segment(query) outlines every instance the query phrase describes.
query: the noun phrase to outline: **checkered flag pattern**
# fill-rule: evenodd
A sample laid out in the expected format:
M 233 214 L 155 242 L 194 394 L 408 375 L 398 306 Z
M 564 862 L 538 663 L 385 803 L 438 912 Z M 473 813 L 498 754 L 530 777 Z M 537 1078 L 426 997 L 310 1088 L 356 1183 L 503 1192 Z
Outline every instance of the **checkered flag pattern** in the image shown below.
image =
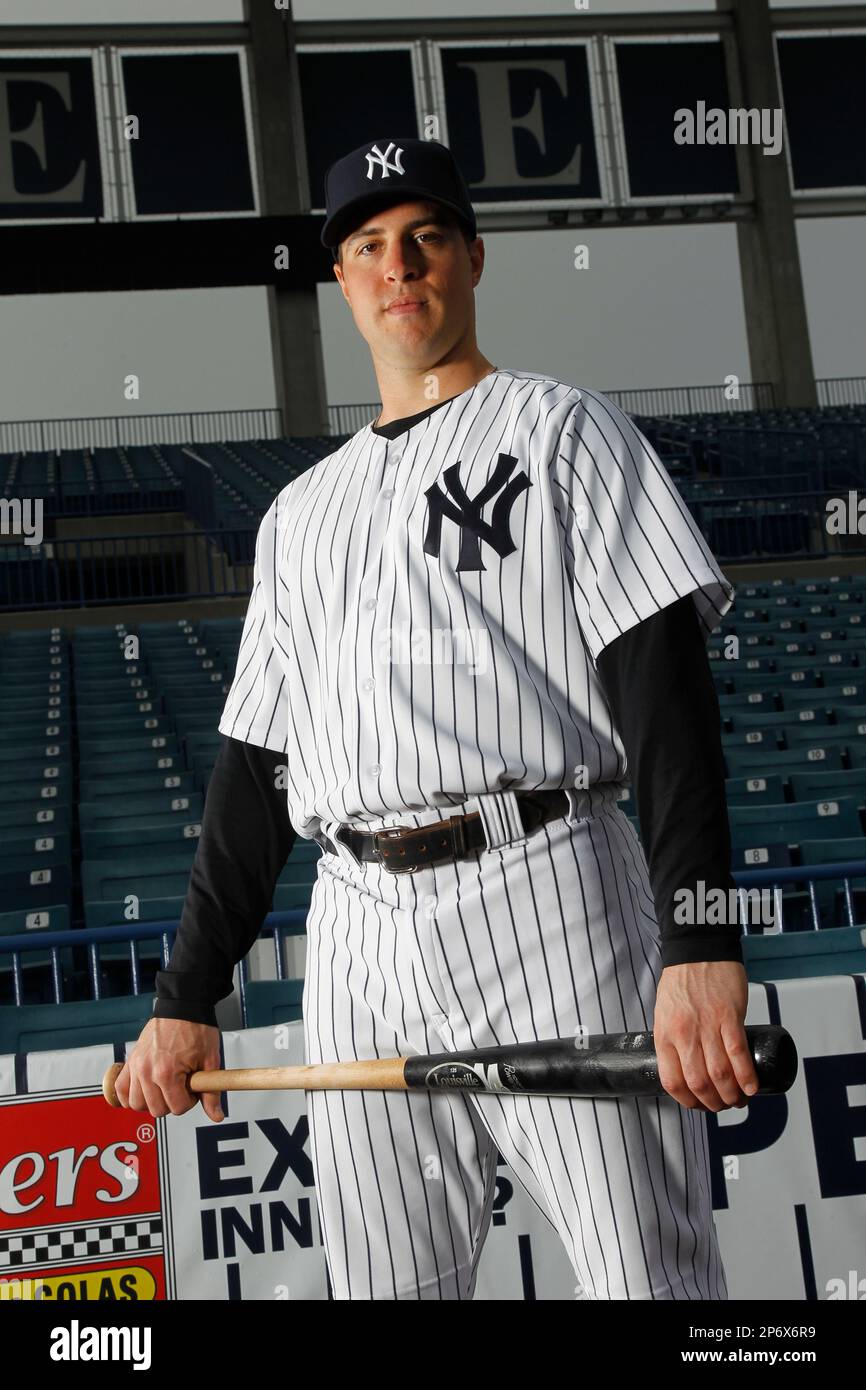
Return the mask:
M 152 1252 L 162 1249 L 162 1217 L 154 1216 L 123 1222 L 38 1230 L 9 1234 L 0 1233 L 0 1270 L 16 1269 L 30 1265 L 35 1266 L 73 1259 L 91 1259 L 114 1254 Z

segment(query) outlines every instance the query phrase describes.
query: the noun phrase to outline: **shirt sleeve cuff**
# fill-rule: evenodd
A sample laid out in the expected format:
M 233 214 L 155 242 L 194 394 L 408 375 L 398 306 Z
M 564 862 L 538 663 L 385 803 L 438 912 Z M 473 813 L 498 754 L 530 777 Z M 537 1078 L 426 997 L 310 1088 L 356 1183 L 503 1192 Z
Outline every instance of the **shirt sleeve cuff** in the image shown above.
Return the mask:
M 152 1017 L 183 1020 L 193 1023 L 218 1027 L 215 1009 L 212 1004 L 197 1004 L 191 1001 L 170 1000 L 154 998 Z
M 736 961 L 744 965 L 742 945 L 742 936 L 729 932 L 715 933 L 710 932 L 671 939 L 663 940 L 661 945 L 662 968 L 674 965 L 696 963 L 707 961 Z
M 232 993 L 233 983 L 231 978 L 227 981 L 216 976 L 193 971 L 173 970 L 169 968 L 156 972 L 153 1017 L 177 1018 L 216 1026 L 215 1003 Z

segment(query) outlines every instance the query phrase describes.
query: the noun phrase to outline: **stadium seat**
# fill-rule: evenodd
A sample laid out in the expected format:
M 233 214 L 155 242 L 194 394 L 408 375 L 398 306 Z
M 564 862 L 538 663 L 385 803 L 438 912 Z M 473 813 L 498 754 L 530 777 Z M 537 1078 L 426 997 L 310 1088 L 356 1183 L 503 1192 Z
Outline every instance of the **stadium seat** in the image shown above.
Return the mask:
M 793 794 L 793 800 L 799 802 L 815 801 L 837 797 L 854 797 L 861 806 L 866 804 L 866 767 L 846 770 L 814 771 L 807 772 L 799 771 L 793 772 L 789 775 L 788 782 Z
M 791 711 L 774 711 L 767 713 L 751 713 L 737 709 L 730 712 L 725 716 L 731 732 L 746 733 L 758 730 L 768 730 L 772 733 L 784 731 L 793 726 L 822 727 L 829 724 L 831 716 L 829 711 L 819 708 L 811 710 Z
M 738 844 L 732 841 L 732 869 L 735 871 L 758 868 L 789 868 L 793 862 L 792 848 L 786 843 L 753 843 L 756 838 L 743 835 L 743 843 Z
M 739 846 L 747 842 L 745 837 L 751 836 L 751 843 L 777 842 L 795 844 L 804 837 L 808 839 L 854 837 L 862 832 L 857 796 L 837 796 L 824 801 L 782 803 L 777 805 L 753 805 L 730 807 L 729 814 L 732 837 Z M 862 846 L 866 854 L 866 835 Z
M 0 1055 L 83 1047 L 99 1044 L 120 1044 L 136 1040 L 143 1026 L 152 1015 L 152 993 L 56 1004 L 42 1004 L 30 1006 L 0 1006 Z
M 840 745 L 801 747 L 773 752 L 764 749 L 753 752 L 734 750 L 724 752 L 728 777 L 746 776 L 785 775 L 792 769 L 804 771 L 844 767 L 843 759 L 844 747 Z
M 744 963 L 749 980 L 756 983 L 832 975 L 866 974 L 866 925 L 849 927 L 829 928 L 825 930 L 746 934 L 742 939 Z
M 274 911 L 285 911 L 302 908 L 309 909 L 312 895 L 312 882 L 303 881 L 299 882 L 288 882 L 278 881 L 274 893 L 272 906 Z
M 756 777 L 745 776 L 726 779 L 726 800 L 728 807 L 757 804 L 764 805 L 784 803 L 783 779 L 781 774 L 773 774 L 768 776 Z
M 857 736 L 843 726 L 836 725 L 816 730 L 811 727 L 792 726 L 785 730 L 785 736 L 788 747 L 792 749 L 804 746 L 809 747 L 815 745 L 816 741 L 823 747 L 834 746 L 844 746 L 856 743 Z
M 776 728 L 749 729 L 741 732 L 722 732 L 722 743 L 725 750 L 739 751 L 749 749 L 776 751 L 781 746 L 782 732 Z
M 842 684 L 835 684 L 823 687 L 818 697 L 813 689 L 796 689 L 791 686 L 784 691 L 784 709 L 795 709 L 815 704 L 831 708 L 839 706 L 863 704 L 866 699 L 866 685 L 853 681 Z
M 297 1021 L 302 1018 L 303 979 L 252 981 L 245 986 L 246 1012 L 246 1026 L 251 1028 L 270 1026 L 274 1024 Z

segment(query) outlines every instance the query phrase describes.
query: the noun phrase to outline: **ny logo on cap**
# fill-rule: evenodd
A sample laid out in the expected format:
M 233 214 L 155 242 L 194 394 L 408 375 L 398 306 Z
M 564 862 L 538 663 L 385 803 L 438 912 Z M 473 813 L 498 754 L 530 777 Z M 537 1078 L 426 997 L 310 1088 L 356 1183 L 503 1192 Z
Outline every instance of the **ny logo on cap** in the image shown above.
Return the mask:
M 519 474 L 506 483 L 518 462 L 517 458 L 504 453 L 499 453 L 496 467 L 487 482 L 473 498 L 469 498 L 459 478 L 459 463 L 444 470 L 443 475 L 447 489 L 458 505 L 440 492 L 438 481 L 425 491 L 430 514 L 424 541 L 424 552 L 438 557 L 440 548 L 443 515 L 460 526 L 460 547 L 457 571 L 485 570 L 480 551 L 481 539 L 490 544 L 501 558 L 513 552 L 516 548 L 509 531 L 511 510 L 519 495 L 532 485 L 526 473 Z M 481 517 L 481 508 L 497 493 L 501 494 L 494 504 L 491 524 Z
M 392 140 L 383 155 L 377 143 L 373 145 L 370 152 L 366 153 L 367 167 L 367 178 L 372 180 L 374 166 L 378 162 L 381 178 L 387 178 L 392 171 L 401 175 L 405 173 L 401 160 L 403 152 L 403 148 L 397 148 L 393 161 L 389 163 L 389 157 L 395 148 Z

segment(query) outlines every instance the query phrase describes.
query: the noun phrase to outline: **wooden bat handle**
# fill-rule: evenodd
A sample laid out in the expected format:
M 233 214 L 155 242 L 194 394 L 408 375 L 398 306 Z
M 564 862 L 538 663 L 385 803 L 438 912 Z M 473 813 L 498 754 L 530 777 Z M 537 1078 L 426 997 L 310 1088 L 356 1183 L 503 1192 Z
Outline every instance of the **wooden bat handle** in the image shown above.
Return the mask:
M 224 1091 L 286 1089 L 351 1089 L 394 1090 L 407 1088 L 404 1074 L 405 1058 L 386 1058 L 307 1066 L 238 1068 L 191 1072 L 186 1078 L 186 1086 L 193 1094 L 220 1093 Z M 103 1095 L 108 1104 L 114 1107 L 121 1106 L 115 1091 L 116 1082 L 124 1064 L 114 1063 L 107 1069 L 103 1081 Z
M 109 1106 L 120 1107 L 120 1102 L 117 1097 L 115 1089 L 115 1084 L 123 1068 L 124 1064 L 118 1063 L 113 1063 L 106 1071 L 103 1080 L 102 1088 L 104 1097 Z

